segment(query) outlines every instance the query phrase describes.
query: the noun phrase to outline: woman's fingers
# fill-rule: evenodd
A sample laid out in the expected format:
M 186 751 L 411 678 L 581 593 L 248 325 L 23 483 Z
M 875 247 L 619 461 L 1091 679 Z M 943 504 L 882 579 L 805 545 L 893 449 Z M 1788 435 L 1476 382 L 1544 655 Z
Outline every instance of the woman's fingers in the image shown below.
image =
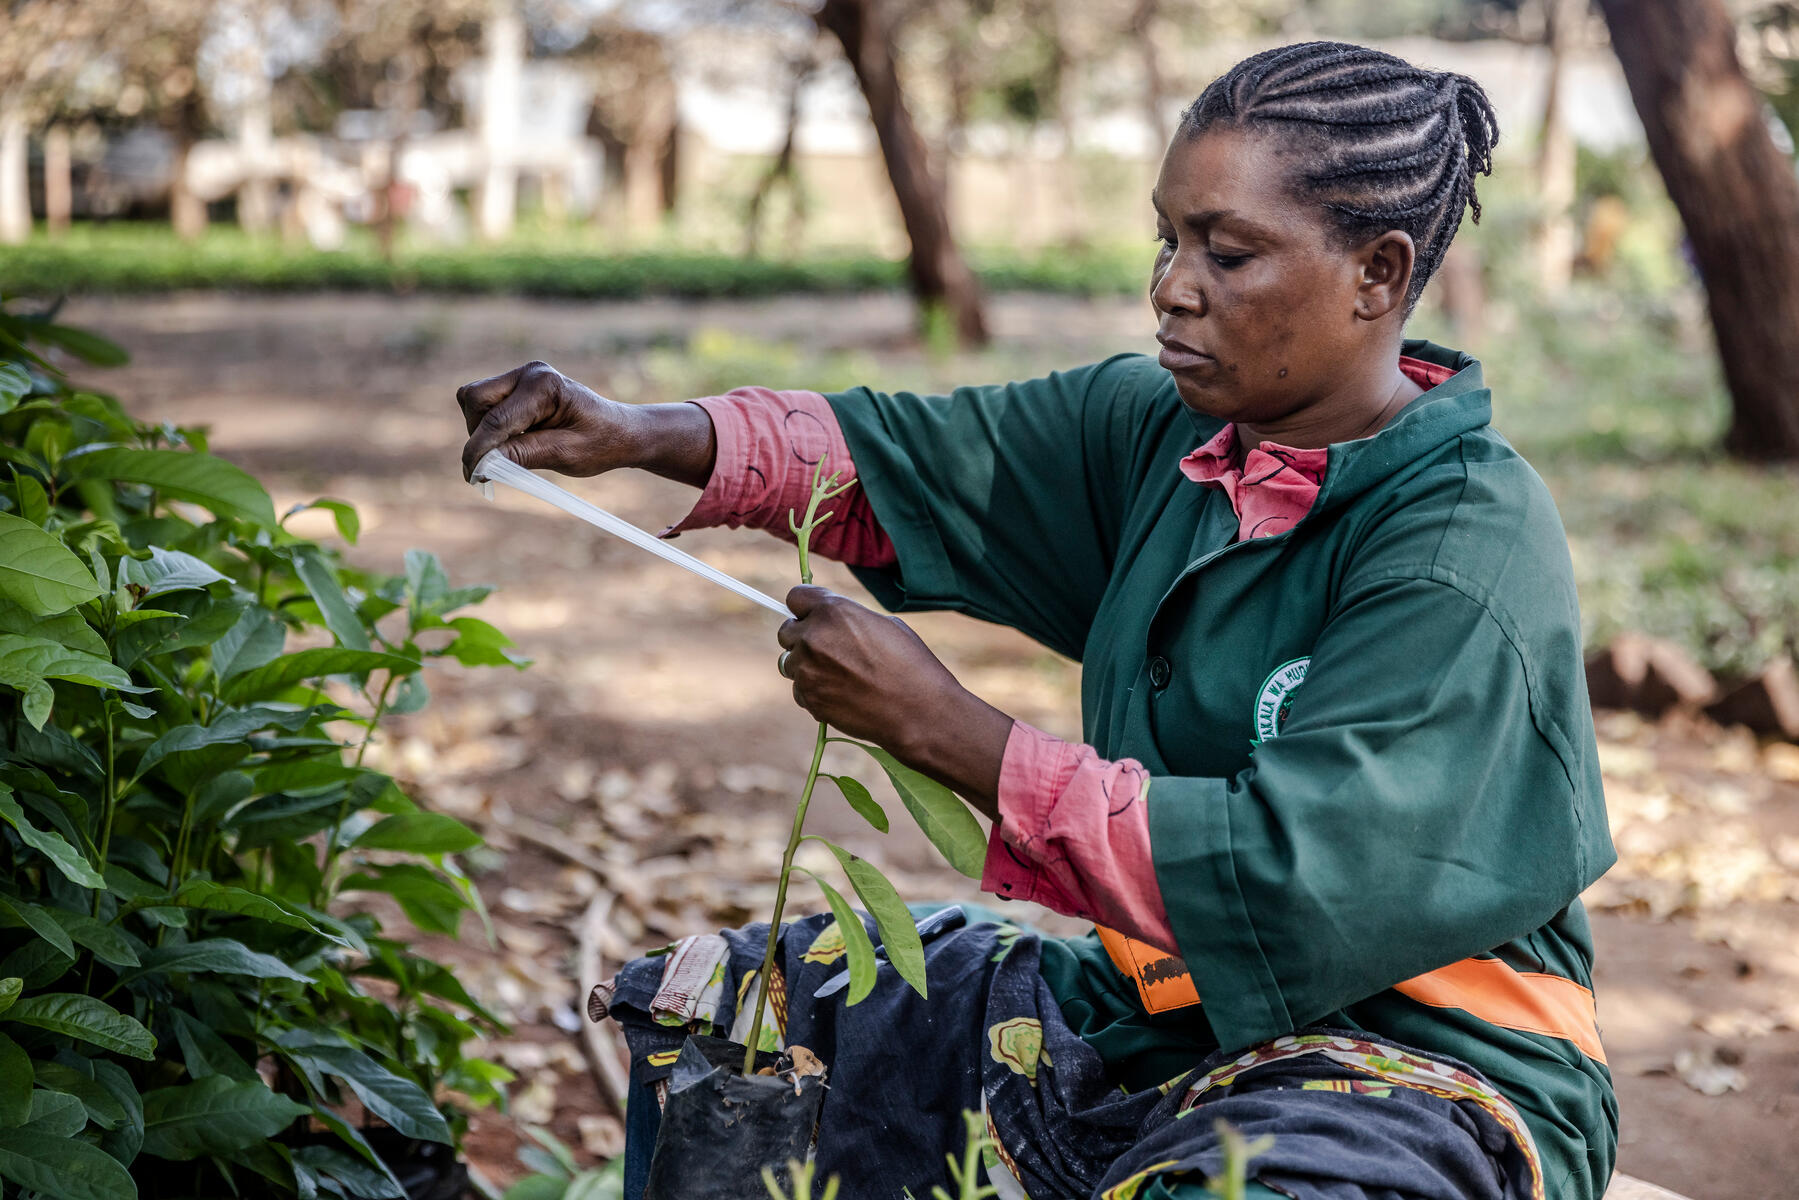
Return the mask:
M 464 384 L 456 390 L 456 399 L 464 417 L 468 433 L 473 434 L 482 420 L 493 407 L 510 396 L 522 375 L 536 368 L 549 369 L 547 364 L 536 360 L 492 377 Z
M 489 409 L 465 444 L 463 451 L 463 467 L 465 478 L 472 478 L 473 469 L 488 452 L 501 447 L 529 430 L 550 415 L 553 405 L 552 397 L 543 388 L 521 387 L 503 401 Z M 526 466 L 548 465 L 530 461 L 519 452 L 523 447 L 513 447 L 508 456 Z

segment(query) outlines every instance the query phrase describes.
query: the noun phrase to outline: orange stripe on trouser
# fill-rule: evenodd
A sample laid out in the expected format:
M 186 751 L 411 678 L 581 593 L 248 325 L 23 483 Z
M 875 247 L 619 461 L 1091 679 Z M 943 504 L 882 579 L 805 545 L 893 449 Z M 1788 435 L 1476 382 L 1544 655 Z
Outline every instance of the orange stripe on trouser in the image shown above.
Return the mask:
M 1599 1034 L 1593 993 L 1577 982 L 1550 974 L 1517 971 L 1499 959 L 1469 958 L 1396 984 L 1393 989 L 1420 1003 L 1434 1007 L 1460 1009 L 1496 1026 L 1568 1040 L 1600 1064 L 1607 1062 Z M 1119 970 L 1135 982 L 1146 1012 L 1159 1013 L 1201 1003 L 1196 986 L 1182 959 L 1150 944 L 1099 926 L 1100 941 Z

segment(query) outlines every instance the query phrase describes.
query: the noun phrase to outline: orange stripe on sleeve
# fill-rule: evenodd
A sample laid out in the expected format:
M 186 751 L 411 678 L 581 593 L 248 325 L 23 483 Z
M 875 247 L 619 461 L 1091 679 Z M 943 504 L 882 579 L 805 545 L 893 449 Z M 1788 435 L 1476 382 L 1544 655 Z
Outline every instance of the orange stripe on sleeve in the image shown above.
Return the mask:
M 1600 1039 L 1593 993 L 1576 982 L 1553 974 L 1517 971 L 1499 959 L 1468 958 L 1395 985 L 1395 990 L 1420 1003 L 1433 1007 L 1461 1009 L 1493 1025 L 1568 1040 L 1601 1065 L 1607 1061 Z

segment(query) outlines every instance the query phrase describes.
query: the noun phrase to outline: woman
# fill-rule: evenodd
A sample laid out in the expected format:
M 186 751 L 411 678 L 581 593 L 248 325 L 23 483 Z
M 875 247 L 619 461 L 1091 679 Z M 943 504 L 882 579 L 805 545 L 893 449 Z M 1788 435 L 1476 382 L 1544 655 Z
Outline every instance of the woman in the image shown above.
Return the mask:
M 994 823 L 983 887 L 1095 921 L 1097 934 L 1064 942 L 952 919 L 929 940 L 931 999 L 888 985 L 852 1010 L 824 983 L 838 971 L 824 918 L 790 924 L 783 941 L 784 1033 L 832 1063 L 818 1156 L 851 1197 L 925 1194 L 960 1137 L 958 1110 L 986 1108 L 1005 1172 L 1031 1196 L 1199 1196 L 1221 1157 L 1214 1117 L 1274 1143 L 1250 1168 L 1262 1195 L 1596 1198 L 1614 1161 L 1616 1112 L 1590 993 L 1591 946 L 1578 894 L 1612 863 L 1580 656 L 1579 620 L 1564 536 L 1548 491 L 1494 430 L 1478 362 L 1401 332 L 1489 166 L 1496 124 L 1479 85 L 1357 46 L 1315 42 L 1257 54 L 1212 83 L 1184 115 L 1152 194 L 1159 244 L 1149 288 L 1162 352 L 948 396 L 739 392 L 686 405 L 616 406 L 538 363 L 463 388 L 468 467 L 496 446 L 525 465 L 582 474 L 635 465 L 706 489 L 686 523 L 782 527 L 820 451 L 858 476 L 857 501 L 821 538 L 889 609 L 950 608 L 1018 628 L 1083 664 L 1084 745 L 1067 744 L 1013 720 L 965 690 L 902 623 L 814 587 L 793 590 L 779 664 L 807 712 L 949 784 Z M 610 1005 L 631 1034 L 639 1090 L 663 1077 L 684 1023 L 727 1030 L 759 953 L 754 929 L 691 945 L 700 987 L 656 959 L 623 971 Z M 633 1108 L 634 1171 L 654 1134 L 653 1105 Z

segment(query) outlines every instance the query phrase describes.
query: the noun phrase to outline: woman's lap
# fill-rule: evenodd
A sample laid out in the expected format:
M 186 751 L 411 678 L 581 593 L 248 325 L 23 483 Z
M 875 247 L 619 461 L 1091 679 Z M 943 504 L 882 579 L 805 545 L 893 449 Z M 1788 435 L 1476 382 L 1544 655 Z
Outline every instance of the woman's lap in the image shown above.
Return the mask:
M 828 915 L 789 924 L 782 939 L 784 1003 L 778 1006 L 785 1044 L 806 1044 L 832 1068 L 817 1147 L 821 1175 L 842 1175 L 843 1195 L 882 1200 L 944 1183 L 944 1154 L 963 1145 L 963 1110 L 986 1111 L 1004 1160 L 1031 1196 L 1090 1196 L 1116 1200 L 1204 1196 L 1198 1185 L 1222 1168 L 1218 1118 L 1250 1138 L 1271 1134 L 1274 1144 L 1249 1169 L 1288 1194 L 1328 1200 L 1394 1196 L 1518 1200 L 1536 1191 L 1502 1119 L 1467 1097 L 1397 1086 L 1357 1066 L 1369 1047 L 1347 1035 L 1281 1039 L 1267 1060 L 1245 1070 L 1240 1060 L 1211 1059 L 1166 1093 L 1123 1094 L 1108 1078 L 1097 1054 L 1069 1029 L 1037 968 L 1037 939 L 1011 925 L 956 925 L 952 915 L 926 944 L 930 997 L 921 999 L 884 966 L 873 994 L 848 1008 L 841 989 L 813 995 L 845 968 Z M 687 1031 L 650 1016 L 663 976 L 663 960 L 638 960 L 621 973 L 610 1006 L 632 1045 L 639 1106 Z M 736 998 L 759 961 L 766 925 L 726 933 L 724 977 L 713 979 L 713 1025 L 721 1034 L 738 1021 Z M 654 1125 L 640 1112 L 630 1127 L 632 1164 L 645 1166 Z

